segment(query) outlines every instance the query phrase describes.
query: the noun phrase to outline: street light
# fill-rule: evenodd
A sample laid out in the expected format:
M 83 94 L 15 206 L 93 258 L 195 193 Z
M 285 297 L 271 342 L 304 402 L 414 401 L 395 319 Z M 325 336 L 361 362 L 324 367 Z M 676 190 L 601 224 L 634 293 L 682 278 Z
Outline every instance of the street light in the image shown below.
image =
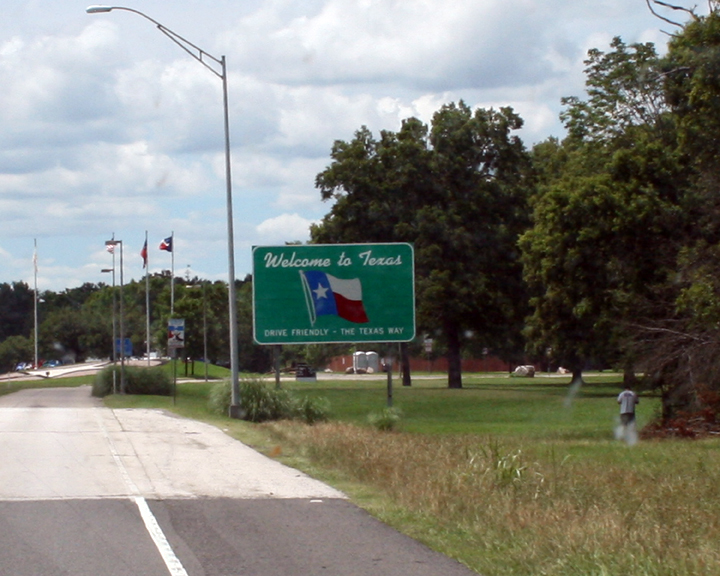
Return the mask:
M 241 418 L 241 411 L 239 389 L 239 372 L 238 368 L 239 358 L 237 332 L 237 321 L 233 219 L 230 148 L 227 75 L 225 55 L 217 58 L 208 53 L 145 14 L 132 8 L 113 6 L 91 5 L 86 10 L 87 14 L 106 13 L 116 9 L 134 13 L 153 23 L 159 30 L 214 74 L 222 80 L 225 141 L 226 201 L 227 221 L 228 251 L 228 274 L 229 326 L 232 398 L 231 396 L 230 416 L 234 418 Z M 220 71 L 207 62 L 207 58 L 220 67 Z
M 117 358 L 116 357 L 116 341 L 117 337 L 116 324 L 116 302 L 115 279 L 114 252 L 113 253 L 113 267 L 101 269 L 101 273 L 112 273 L 112 357 L 113 367 L 116 365 Z M 115 371 L 113 368 L 113 394 L 117 394 Z
M 125 353 L 124 328 L 124 308 L 123 287 L 124 283 L 123 276 L 123 244 L 122 240 L 115 240 L 114 238 L 105 242 L 106 247 L 112 247 L 113 261 L 115 256 L 114 251 L 115 247 L 120 246 L 120 331 L 119 335 L 120 345 L 121 370 L 120 383 L 120 390 L 121 394 L 126 394 L 125 369 Z

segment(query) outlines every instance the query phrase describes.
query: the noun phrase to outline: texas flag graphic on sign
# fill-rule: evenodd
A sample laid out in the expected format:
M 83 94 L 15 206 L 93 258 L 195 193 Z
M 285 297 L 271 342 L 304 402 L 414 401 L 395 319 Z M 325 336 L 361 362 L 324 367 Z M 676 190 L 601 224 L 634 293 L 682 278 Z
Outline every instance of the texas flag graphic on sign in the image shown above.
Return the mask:
M 363 303 L 361 282 L 358 278 L 350 279 L 340 279 L 319 270 L 300 271 L 306 297 L 311 323 L 314 324 L 318 316 L 329 315 L 335 315 L 354 323 L 365 323 L 369 322 Z

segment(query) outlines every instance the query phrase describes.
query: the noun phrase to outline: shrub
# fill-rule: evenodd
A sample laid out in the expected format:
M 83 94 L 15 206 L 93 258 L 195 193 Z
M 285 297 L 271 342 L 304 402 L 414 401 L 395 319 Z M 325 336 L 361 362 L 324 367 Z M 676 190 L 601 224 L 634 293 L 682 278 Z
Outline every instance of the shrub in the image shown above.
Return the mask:
M 243 419 L 253 422 L 259 422 L 289 417 L 292 411 L 291 401 L 285 391 L 268 388 L 260 379 L 241 379 L 240 384 L 240 402 L 243 412 Z M 208 404 L 211 411 L 224 415 L 228 413 L 232 397 L 230 381 L 225 381 L 215 385 L 211 390 Z
M 172 379 L 162 368 L 145 368 L 126 366 L 124 369 L 126 394 L 157 395 L 163 395 L 168 396 L 172 394 Z M 115 382 L 119 392 L 121 381 L 121 367 L 116 365 L 107 367 L 98 373 L 93 384 L 92 395 L 96 397 L 103 397 L 113 393 L 113 373 L 115 377 Z
M 261 422 L 269 420 L 276 420 L 290 418 L 293 412 L 293 403 L 291 398 L 285 390 L 280 390 L 266 386 L 260 379 L 244 379 L 240 384 L 240 403 L 246 420 L 253 422 Z
M 210 391 L 208 399 L 208 409 L 213 413 L 221 415 L 227 415 L 231 404 L 231 389 L 230 382 L 226 380 L 213 385 Z
M 269 386 L 260 379 L 243 379 L 240 383 L 240 402 L 243 412 L 243 419 L 253 422 L 262 422 L 270 420 L 291 419 L 299 419 L 309 424 L 327 420 L 329 409 L 326 400 L 309 398 L 305 397 L 298 399 L 285 390 L 280 390 Z M 209 395 L 208 406 L 212 412 L 224 415 L 228 413 L 231 402 L 231 388 L 229 380 L 214 385 Z
M 381 431 L 391 431 L 395 429 L 401 418 L 401 412 L 394 408 L 385 408 L 382 412 L 376 413 L 372 413 L 368 416 L 368 420 L 371 426 Z
M 328 421 L 330 409 L 328 400 L 324 398 L 315 398 L 304 396 L 296 402 L 294 413 L 294 418 L 311 425 L 320 422 Z

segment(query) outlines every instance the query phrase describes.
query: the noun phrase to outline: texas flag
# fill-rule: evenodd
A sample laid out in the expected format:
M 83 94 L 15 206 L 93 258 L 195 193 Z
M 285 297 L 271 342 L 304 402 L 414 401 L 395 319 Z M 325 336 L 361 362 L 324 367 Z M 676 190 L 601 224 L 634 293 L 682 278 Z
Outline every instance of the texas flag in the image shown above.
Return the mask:
M 329 315 L 335 315 L 354 323 L 365 323 L 369 322 L 363 303 L 361 282 L 358 278 L 350 279 L 339 279 L 321 270 L 300 271 L 307 298 L 308 310 L 313 324 L 318 316 Z
M 145 240 L 145 242 L 140 254 L 143 259 L 143 268 L 147 267 L 148 261 L 147 244 L 147 240 Z
M 169 252 L 173 252 L 172 241 L 173 239 L 171 235 L 171 237 L 166 238 L 160 243 L 159 248 L 160 250 L 164 250 Z

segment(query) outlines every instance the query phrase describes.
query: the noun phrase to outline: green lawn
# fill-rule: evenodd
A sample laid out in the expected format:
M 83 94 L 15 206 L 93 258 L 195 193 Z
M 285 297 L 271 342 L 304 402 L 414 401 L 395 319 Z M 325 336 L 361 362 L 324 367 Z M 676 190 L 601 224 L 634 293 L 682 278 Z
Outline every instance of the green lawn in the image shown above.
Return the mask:
M 457 433 L 529 436 L 536 438 L 595 439 L 612 439 L 618 411 L 616 398 L 621 389 L 620 375 L 587 375 L 583 386 L 574 394 L 570 393 L 569 378 L 541 377 L 520 379 L 494 375 L 490 376 L 470 375 L 465 377 L 463 390 L 448 389 L 445 379 L 416 379 L 411 387 L 393 386 L 393 406 L 402 412 L 401 430 L 428 434 Z M 284 387 L 303 394 L 326 397 L 331 402 L 333 418 L 364 425 L 369 413 L 381 410 L 387 405 L 386 382 L 375 380 L 371 381 L 353 380 L 349 381 L 321 381 L 317 383 L 287 383 Z M 641 427 L 654 416 L 660 405 L 656 398 L 642 395 L 638 414 L 638 423 Z
M 402 387 L 396 377 L 393 389 L 393 407 L 402 412 L 399 431 L 428 434 L 471 434 L 554 440 L 612 440 L 618 416 L 617 395 L 621 389 L 620 375 L 586 374 L 584 385 L 574 393 L 570 392 L 569 377 L 510 378 L 505 375 L 465 375 L 463 389 L 448 389 L 445 377 L 416 379 L 411 387 Z M 340 377 L 335 380 L 321 380 L 313 383 L 283 380 L 281 386 L 295 394 L 326 398 L 331 405 L 331 419 L 366 426 L 370 414 L 382 411 L 387 405 L 387 386 L 385 380 Z M 114 397 L 106 399 L 108 405 L 114 407 L 167 407 L 189 417 L 205 418 L 207 394 L 214 383 L 192 382 L 179 378 L 177 398 L 145 397 Z M 641 393 L 641 402 L 638 409 L 638 426 L 642 427 L 658 413 L 660 406 L 659 398 Z M 274 386 L 274 379 L 268 377 L 268 386 Z

